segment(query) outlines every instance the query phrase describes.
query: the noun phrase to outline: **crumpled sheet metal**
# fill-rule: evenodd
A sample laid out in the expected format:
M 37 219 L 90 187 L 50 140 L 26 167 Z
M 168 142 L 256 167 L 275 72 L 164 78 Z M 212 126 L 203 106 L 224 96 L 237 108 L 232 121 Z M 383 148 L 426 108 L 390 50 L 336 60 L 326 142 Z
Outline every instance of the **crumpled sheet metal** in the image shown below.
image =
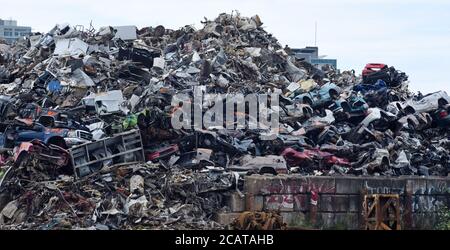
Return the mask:
M 72 176 L 60 175 L 56 177 L 33 169 L 28 166 L 23 166 L 13 169 L 3 184 L 0 192 L 9 196 L 9 200 L 0 211 L 0 229 L 7 229 L 127 229 L 219 229 L 224 227 L 211 220 L 214 212 L 221 208 L 221 197 L 234 183 L 234 175 L 230 173 L 220 173 L 216 175 L 180 170 L 169 171 L 158 165 L 130 165 L 114 168 L 82 180 L 75 180 Z
M 204 27 L 198 30 L 189 25 L 175 30 L 161 26 L 136 29 L 131 26 L 83 30 L 66 24 L 57 25 L 45 34 L 35 34 L 12 45 L 0 44 L 0 113 L 2 130 L 29 110 L 35 117 L 43 114 L 54 117 L 59 126 L 79 129 L 91 134 L 94 141 L 133 129 L 139 129 L 145 154 L 157 159 L 154 165 L 139 164 L 116 166 L 109 165 L 90 176 L 74 181 L 72 175 L 57 167 L 55 172 L 47 171 L 25 164 L 15 168 L 12 150 L 3 148 L 0 159 L 1 197 L 0 207 L 2 228 L 87 228 L 91 229 L 136 228 L 220 228 L 211 221 L 209 216 L 223 208 L 222 193 L 237 189 L 242 180 L 237 173 L 230 171 L 234 165 L 242 167 L 242 160 L 249 157 L 279 156 L 288 148 L 297 156 L 286 168 L 287 172 L 308 175 L 372 175 L 376 176 L 423 175 L 447 176 L 450 166 L 450 145 L 448 95 L 443 92 L 415 95 L 408 89 L 407 75 L 391 67 L 387 69 L 394 80 L 386 79 L 386 74 L 363 79 L 352 70 L 340 71 L 328 66 L 317 67 L 296 58 L 288 46 L 283 48 L 276 38 L 264 30 L 259 16 L 246 17 L 233 12 L 202 22 Z M 172 104 L 172 97 L 180 93 L 192 95 L 194 86 L 206 94 L 280 94 L 280 107 L 264 107 L 264 111 L 280 112 L 280 126 L 276 135 L 263 129 L 214 130 L 216 126 L 209 126 L 206 130 L 172 129 L 171 118 L 179 106 Z M 207 150 L 207 159 L 198 159 L 198 149 Z M 203 114 L 211 105 L 211 100 L 204 99 Z M 303 154 L 314 155 L 307 161 L 302 160 Z M 253 124 L 258 117 L 250 117 L 248 123 Z M 247 173 L 257 172 L 250 166 Z M 249 116 L 242 111 L 238 117 Z M 163 152 L 170 147 L 174 152 Z

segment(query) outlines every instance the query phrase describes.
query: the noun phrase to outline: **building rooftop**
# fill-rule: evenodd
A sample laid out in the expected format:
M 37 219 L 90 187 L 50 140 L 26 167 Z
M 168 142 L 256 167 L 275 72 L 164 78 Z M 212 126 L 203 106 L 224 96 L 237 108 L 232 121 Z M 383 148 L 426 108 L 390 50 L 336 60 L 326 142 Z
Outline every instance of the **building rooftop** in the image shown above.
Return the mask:
M 18 26 L 16 20 L 8 20 L 0 19 L 0 39 L 6 40 L 9 44 L 15 41 L 21 37 L 28 35 L 31 33 L 31 27 L 25 26 Z

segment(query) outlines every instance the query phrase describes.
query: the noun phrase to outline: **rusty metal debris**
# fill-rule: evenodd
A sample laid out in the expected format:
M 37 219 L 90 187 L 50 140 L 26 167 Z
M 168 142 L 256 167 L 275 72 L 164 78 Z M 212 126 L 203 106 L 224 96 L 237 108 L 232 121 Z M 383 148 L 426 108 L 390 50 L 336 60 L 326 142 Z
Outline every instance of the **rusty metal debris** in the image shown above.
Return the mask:
M 233 174 L 223 173 L 194 173 L 189 170 L 168 170 L 156 164 L 144 165 L 131 163 L 108 168 L 79 180 L 67 175 L 52 176 L 41 171 L 30 164 L 23 164 L 10 170 L 2 186 L 2 193 L 8 196 L 2 196 L 1 203 L 4 207 L 0 216 L 0 228 L 5 229 L 62 229 L 66 228 L 79 229 L 139 229 L 143 228 L 164 229 L 219 229 L 224 227 L 209 219 L 213 213 L 222 207 L 220 194 L 230 189 L 234 183 Z
M 398 194 L 371 194 L 369 195 L 365 195 L 364 198 L 363 206 L 365 226 L 364 226 L 366 230 L 401 230 L 400 205 L 400 198 Z
M 282 230 L 286 229 L 286 225 L 283 221 L 283 219 L 278 213 L 264 212 L 242 212 L 230 225 L 232 229 L 243 230 Z

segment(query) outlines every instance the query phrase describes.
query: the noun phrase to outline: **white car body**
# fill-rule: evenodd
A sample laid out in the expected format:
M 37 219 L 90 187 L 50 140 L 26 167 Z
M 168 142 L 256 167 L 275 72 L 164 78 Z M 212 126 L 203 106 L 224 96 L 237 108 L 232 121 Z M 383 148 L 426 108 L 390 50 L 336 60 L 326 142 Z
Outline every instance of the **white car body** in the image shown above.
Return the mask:
M 368 114 L 362 122 L 361 120 L 361 124 L 365 125 L 363 126 L 368 126 L 374 121 L 381 119 L 382 115 L 384 115 L 390 117 L 395 117 L 396 115 L 378 108 L 371 108 L 368 110 Z
M 424 96 L 421 100 L 417 101 L 413 100 L 406 101 L 406 102 L 402 104 L 402 108 L 405 109 L 413 109 L 410 111 L 413 111 L 419 113 L 430 112 L 435 110 L 439 108 L 439 101 L 444 102 L 444 104 L 449 104 L 450 102 L 450 98 L 446 92 L 444 91 L 439 91 Z

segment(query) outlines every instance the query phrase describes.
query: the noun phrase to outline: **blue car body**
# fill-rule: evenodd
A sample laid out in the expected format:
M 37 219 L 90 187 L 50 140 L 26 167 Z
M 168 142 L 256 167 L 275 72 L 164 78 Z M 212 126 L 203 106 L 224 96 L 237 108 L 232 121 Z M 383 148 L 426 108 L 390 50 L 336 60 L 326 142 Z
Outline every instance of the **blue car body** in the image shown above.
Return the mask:
M 354 86 L 353 90 L 357 92 L 359 92 L 364 95 L 364 98 L 370 107 L 375 107 L 384 105 L 388 103 L 388 87 L 386 83 L 382 80 L 378 80 L 375 84 L 359 84 L 355 86 Z
M 34 124 L 33 127 L 29 127 L 17 126 L 12 128 L 8 128 L 4 133 L 0 133 L 0 148 L 12 148 L 19 145 L 23 142 L 29 142 L 33 140 L 37 139 L 47 144 L 51 143 L 62 147 L 66 147 L 65 143 L 64 138 L 68 136 L 69 129 L 55 128 L 47 128 L 39 124 Z
M 314 107 L 322 106 L 334 100 L 341 93 L 341 89 L 336 85 L 332 83 L 329 83 L 325 84 L 319 89 L 314 90 L 307 93 L 301 94 L 295 97 L 294 100 L 299 100 L 304 103 L 308 104 Z
M 371 91 L 380 92 L 387 92 L 387 90 L 388 88 L 386 83 L 382 80 L 378 80 L 375 84 L 365 84 L 361 83 L 357 85 L 354 86 L 353 90 L 359 92 L 360 92 L 363 94 L 365 94 Z
M 336 101 L 333 105 L 333 111 L 341 111 L 346 112 L 353 116 L 364 115 L 366 114 L 369 107 L 364 98 L 360 97 L 353 97 L 355 96 L 348 98 L 347 100 L 341 99 Z

